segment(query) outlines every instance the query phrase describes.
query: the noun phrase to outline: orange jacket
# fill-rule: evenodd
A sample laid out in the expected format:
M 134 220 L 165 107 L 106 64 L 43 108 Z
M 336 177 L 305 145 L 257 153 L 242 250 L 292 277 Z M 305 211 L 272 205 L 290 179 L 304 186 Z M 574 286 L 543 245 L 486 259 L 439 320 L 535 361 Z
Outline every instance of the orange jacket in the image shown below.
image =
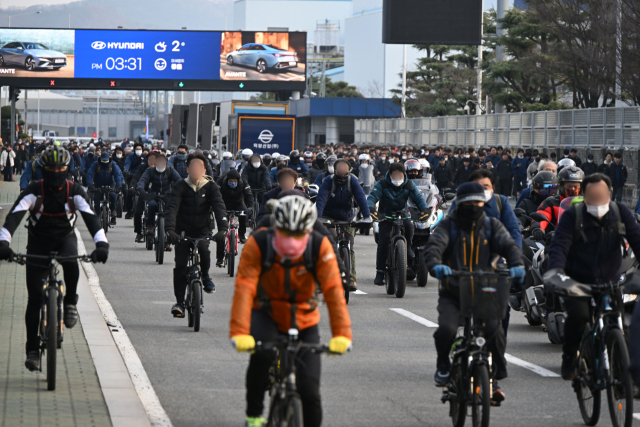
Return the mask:
M 278 262 L 282 259 L 277 253 L 273 266 L 260 277 L 262 266 L 262 255 L 257 242 L 251 234 L 244 247 L 238 267 L 230 321 L 230 337 L 250 334 L 251 318 L 251 309 L 262 309 L 268 312 L 276 323 L 280 331 L 286 332 L 291 327 L 303 330 L 319 323 L 320 313 L 314 300 L 316 285 L 313 275 L 302 265 L 291 267 L 288 273 L 290 291 L 296 291 L 294 303 L 290 303 L 290 296 L 285 289 L 285 268 Z M 316 267 L 316 275 L 319 282 L 328 308 L 333 336 L 342 336 L 352 339 L 351 324 L 344 297 L 342 281 L 333 249 L 328 239 L 323 237 Z M 262 296 L 268 300 L 267 306 L 259 303 L 258 293 L 259 289 Z M 303 259 L 304 255 L 291 262 L 296 263 Z

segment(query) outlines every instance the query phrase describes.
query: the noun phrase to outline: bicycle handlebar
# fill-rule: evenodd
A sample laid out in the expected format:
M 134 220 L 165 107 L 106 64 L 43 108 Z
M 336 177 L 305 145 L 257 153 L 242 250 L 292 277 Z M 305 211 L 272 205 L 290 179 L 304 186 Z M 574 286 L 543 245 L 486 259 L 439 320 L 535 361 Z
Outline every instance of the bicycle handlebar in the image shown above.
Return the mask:
M 83 262 L 93 262 L 93 261 L 90 255 L 58 255 L 55 253 L 48 255 L 42 255 L 20 254 L 14 254 L 9 260 L 9 262 L 15 262 L 21 265 L 25 265 L 28 259 L 39 259 L 43 260 L 45 259 L 49 261 L 54 260 L 59 262 L 64 261 L 79 260 Z
M 318 354 L 325 353 L 335 355 L 340 355 L 340 353 L 331 352 L 327 344 L 314 344 L 310 343 L 296 342 L 291 348 L 291 350 L 296 351 L 299 349 L 307 349 L 314 353 Z M 271 342 L 264 342 L 258 341 L 253 349 L 249 351 L 274 351 L 279 349 L 282 350 L 289 350 L 290 343 L 285 339 L 281 341 Z
M 452 270 L 452 274 L 449 276 L 456 276 L 461 277 L 459 276 L 476 277 L 486 277 L 513 278 L 509 275 L 509 271 L 507 270 L 495 272 L 479 271 L 472 271 Z
M 199 241 L 205 240 L 209 241 L 213 239 L 213 236 L 209 235 L 201 237 L 195 238 L 185 236 L 185 232 L 183 231 L 180 236 L 180 241 L 185 241 L 193 243 L 194 245 L 198 245 Z

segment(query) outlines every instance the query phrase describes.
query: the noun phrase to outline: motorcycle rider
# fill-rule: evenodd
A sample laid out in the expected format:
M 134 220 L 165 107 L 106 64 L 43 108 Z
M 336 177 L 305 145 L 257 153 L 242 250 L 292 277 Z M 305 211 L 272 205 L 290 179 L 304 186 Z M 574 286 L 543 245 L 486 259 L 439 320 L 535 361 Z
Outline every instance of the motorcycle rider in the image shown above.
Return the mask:
M 218 180 L 225 174 L 232 169 L 235 169 L 236 163 L 231 152 L 224 152 L 222 156 L 222 160 L 219 165 L 218 172 Z
M 241 159 L 236 162 L 236 169 L 242 176 L 242 173 L 245 167 L 249 164 L 251 156 L 253 155 L 253 151 L 251 149 L 247 148 L 242 150 L 241 155 Z
M 308 172 L 308 168 L 305 163 L 300 161 L 300 154 L 298 150 L 293 150 L 289 155 L 289 161 L 287 167 L 292 169 L 296 171 L 298 175 L 303 177 L 303 180 L 307 178 Z
M 277 178 L 279 170 L 283 169 L 287 167 L 287 161 L 286 156 L 282 155 L 278 155 L 275 159 L 276 166 L 271 169 L 270 172 L 270 178 L 273 184 L 277 183 Z
M 528 197 L 522 201 L 519 207 L 525 211 L 527 215 L 537 211 L 539 206 L 549 197 L 554 196 L 557 191 L 559 181 L 557 176 L 551 172 L 547 171 L 541 171 L 532 180 L 532 191 Z
M 540 160 L 538 168 L 538 172 L 547 171 L 551 172 L 555 175 L 557 175 L 557 167 L 556 163 L 550 160 Z M 531 186 L 529 186 L 523 190 L 517 200 L 516 204 L 516 208 L 518 208 L 524 199 L 528 198 L 531 192 Z

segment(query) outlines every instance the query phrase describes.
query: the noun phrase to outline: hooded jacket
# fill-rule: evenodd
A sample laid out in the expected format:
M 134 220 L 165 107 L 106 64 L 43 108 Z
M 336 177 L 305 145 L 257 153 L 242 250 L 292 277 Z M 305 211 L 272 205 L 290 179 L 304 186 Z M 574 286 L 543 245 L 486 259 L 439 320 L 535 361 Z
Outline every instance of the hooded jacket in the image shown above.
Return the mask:
M 261 164 L 258 168 L 254 168 L 250 163 L 243 168 L 241 175 L 242 179 L 248 183 L 252 190 L 259 190 L 263 189 L 268 192 L 271 189 L 272 185 L 267 167 Z
M 391 179 L 388 171 L 384 179 L 377 182 L 367 198 L 367 202 L 370 210 L 375 209 L 375 205 L 379 202 L 379 206 L 378 211 L 385 215 L 391 215 L 405 209 L 409 198 L 413 201 L 420 211 L 426 211 L 428 207 L 422 194 L 412 181 L 408 180 L 407 176 L 405 175 L 403 184 L 397 187 L 391 183 Z
M 335 175 L 324 179 L 318 193 L 316 201 L 316 206 L 319 217 L 325 216 L 336 220 L 345 221 L 353 218 L 354 198 L 361 211 L 364 218 L 370 215 L 366 197 L 358 180 L 355 176 L 351 175 L 350 183 L 347 183 L 342 186 L 335 182 L 335 191 L 332 195 L 332 189 L 334 186 Z M 351 195 L 349 191 L 348 185 L 351 185 Z
M 251 188 L 246 181 L 239 177 L 238 172 L 234 170 L 220 178 L 217 183 L 220 189 L 221 194 L 227 210 L 239 210 L 244 209 L 244 206 L 251 208 L 253 208 L 254 204 Z M 228 184 L 229 178 L 238 179 L 238 183 L 235 188 L 231 188 Z
M 104 186 L 111 186 L 113 189 L 114 185 L 120 188 L 123 184 L 124 179 L 121 170 L 115 162 L 111 161 L 108 165 L 104 165 L 99 162 L 94 162 L 93 164 L 87 172 L 86 177 L 87 185 L 94 185 L 99 187 Z

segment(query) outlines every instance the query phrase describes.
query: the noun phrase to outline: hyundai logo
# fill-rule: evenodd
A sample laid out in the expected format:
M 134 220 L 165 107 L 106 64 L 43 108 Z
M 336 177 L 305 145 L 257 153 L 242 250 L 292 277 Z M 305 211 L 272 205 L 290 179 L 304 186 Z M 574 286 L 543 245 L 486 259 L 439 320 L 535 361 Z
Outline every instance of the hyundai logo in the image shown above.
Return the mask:
M 263 143 L 270 143 L 272 140 L 274 135 L 273 134 L 270 130 L 263 130 L 258 137 L 259 140 Z
M 105 48 L 106 47 L 106 43 L 102 41 L 94 41 L 91 45 L 92 48 L 97 50 L 101 50 Z

